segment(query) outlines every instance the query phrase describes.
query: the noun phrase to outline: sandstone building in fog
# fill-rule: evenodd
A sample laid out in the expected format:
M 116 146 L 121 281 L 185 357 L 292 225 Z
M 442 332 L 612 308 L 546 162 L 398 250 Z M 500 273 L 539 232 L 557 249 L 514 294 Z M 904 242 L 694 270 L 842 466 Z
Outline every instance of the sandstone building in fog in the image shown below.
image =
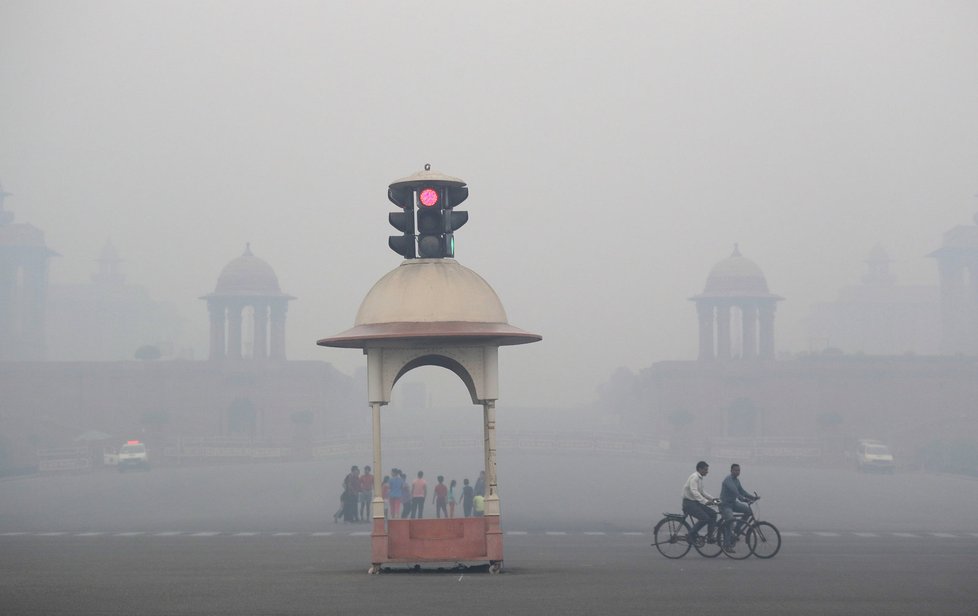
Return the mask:
M 832 334 L 831 345 L 822 352 L 775 355 L 774 307 L 782 298 L 770 292 L 762 269 L 737 250 L 710 270 L 703 292 L 693 297 L 699 322 L 698 360 L 658 362 L 634 375 L 616 374 L 611 386 L 603 388 L 601 407 L 614 410 L 629 428 L 657 435 L 665 447 L 693 455 L 746 458 L 842 460 L 847 445 L 860 438 L 880 438 L 895 447 L 903 463 L 913 465 L 928 448 L 949 441 L 978 444 L 978 347 L 973 343 L 978 327 L 978 228 L 955 228 L 945 236 L 944 246 L 933 254 L 940 272 L 940 287 L 898 287 L 888 273 L 888 257 L 879 249 L 871 253 L 863 288 L 845 288 L 838 302 L 816 306 L 817 326 Z
M 214 290 L 202 297 L 201 312 L 208 311 L 212 328 L 209 358 L 195 361 L 179 355 L 167 341 L 175 338 L 180 319 L 137 286 L 126 283 L 118 268 L 119 260 L 110 244 L 101 251 L 98 271 L 91 282 L 74 285 L 48 285 L 46 261 L 57 254 L 45 245 L 42 231 L 28 225 L 13 223 L 11 214 L 0 208 L 0 435 L 0 469 L 32 465 L 37 451 L 82 446 L 85 439 L 104 437 L 105 445 L 117 445 L 130 437 L 145 440 L 154 448 L 158 463 L 179 439 L 225 439 L 282 444 L 307 443 L 351 430 L 360 406 L 353 380 L 324 361 L 289 361 L 285 354 L 286 308 L 292 297 L 282 292 L 273 268 L 248 248 L 220 271 Z

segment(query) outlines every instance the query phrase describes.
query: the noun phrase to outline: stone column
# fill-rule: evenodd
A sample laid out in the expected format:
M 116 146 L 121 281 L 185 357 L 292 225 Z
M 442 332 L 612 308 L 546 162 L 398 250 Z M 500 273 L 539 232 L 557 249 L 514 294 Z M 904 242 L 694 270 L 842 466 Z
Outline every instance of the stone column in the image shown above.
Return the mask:
M 259 301 L 252 303 L 253 311 L 253 346 L 252 355 L 253 359 L 265 359 L 268 355 L 268 317 L 269 311 L 267 303 Z
M 281 300 L 273 302 L 270 309 L 270 358 L 276 360 L 282 360 L 286 359 L 285 350 L 285 322 L 287 309 L 288 305 L 286 300 Z
M 699 352 L 698 359 L 701 361 L 709 361 L 715 359 L 714 323 L 715 317 L 715 312 L 713 304 L 705 301 L 698 301 L 696 305 L 698 314 L 699 326 Z
M 758 309 L 755 301 L 746 302 L 741 306 L 742 320 L 742 334 L 743 338 L 742 345 L 742 355 L 744 359 L 755 359 L 757 356 L 757 331 Z
M 485 448 L 486 496 L 487 505 L 486 514 L 489 514 L 488 501 L 491 499 L 497 501 L 497 505 L 496 515 L 498 515 L 498 503 L 496 469 L 496 447 L 495 424 L 495 400 L 487 400 L 483 402 L 484 412 Z
M 759 307 L 760 343 L 759 355 L 761 359 L 770 360 L 774 359 L 775 350 L 774 333 L 774 322 L 776 303 L 772 300 L 763 304 Z
M 229 304 L 227 308 L 228 312 L 228 342 L 227 357 L 233 359 L 242 359 L 242 306 L 239 304 Z
M 373 492 L 371 504 L 371 514 L 375 532 L 379 521 L 380 530 L 383 531 L 384 523 L 384 506 L 382 492 L 382 479 L 383 473 L 381 445 L 381 403 L 371 403 L 373 431 Z
M 216 360 L 224 359 L 226 355 L 226 340 L 225 336 L 226 320 L 226 309 L 223 302 L 215 300 L 208 300 L 208 308 L 210 315 L 210 348 L 209 359 Z
M 978 260 L 971 258 L 966 266 L 967 276 L 962 301 L 963 328 L 966 333 L 965 341 L 963 350 L 965 354 L 972 355 L 978 354 Z
M 486 482 L 485 507 L 485 531 L 487 555 L 491 563 L 490 572 L 495 572 L 499 570 L 503 557 L 503 544 L 500 517 L 500 508 L 496 470 L 495 404 L 495 400 L 489 399 L 483 401 L 485 429 L 485 460 Z
M 16 266 L 8 262 L 0 261 L 0 358 L 11 358 L 4 353 L 9 351 L 12 345 L 14 312 L 13 307 L 15 295 Z
M 717 303 L 717 358 L 721 360 L 727 360 L 731 359 L 730 314 L 730 305 L 725 303 Z

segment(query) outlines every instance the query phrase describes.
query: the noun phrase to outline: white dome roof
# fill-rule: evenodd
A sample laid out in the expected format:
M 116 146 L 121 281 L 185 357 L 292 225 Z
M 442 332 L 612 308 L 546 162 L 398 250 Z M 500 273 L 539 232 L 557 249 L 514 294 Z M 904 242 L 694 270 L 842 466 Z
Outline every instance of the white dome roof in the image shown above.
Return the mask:
M 499 323 L 507 323 L 507 317 L 502 304 L 495 292 L 481 276 L 452 259 L 411 259 L 405 261 L 378 281 L 367 294 L 357 313 L 355 325 L 401 322 L 432 322 L 453 321 Z
M 321 346 L 364 347 L 368 341 L 377 340 L 386 342 L 430 340 L 500 344 L 518 344 L 539 341 L 541 337 L 509 325 L 503 305 L 493 289 L 481 276 L 452 259 L 408 259 L 379 280 L 366 295 L 357 313 L 354 328 L 318 342 Z

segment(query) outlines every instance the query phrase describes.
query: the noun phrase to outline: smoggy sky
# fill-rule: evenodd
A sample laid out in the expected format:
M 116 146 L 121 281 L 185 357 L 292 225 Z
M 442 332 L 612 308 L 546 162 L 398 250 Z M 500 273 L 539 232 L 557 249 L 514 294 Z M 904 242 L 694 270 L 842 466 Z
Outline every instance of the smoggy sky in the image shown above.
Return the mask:
M 387 244 L 387 184 L 429 164 L 470 184 L 469 223 L 456 234 L 458 261 L 481 274 L 499 293 L 513 325 L 544 335 L 543 343 L 501 351 L 501 404 L 519 406 L 586 401 L 618 366 L 639 370 L 655 361 L 696 357 L 696 313 L 687 298 L 701 291 L 710 267 L 730 254 L 734 243 L 764 270 L 772 292 L 783 296 L 776 322 L 778 352 L 809 348 L 802 321 L 813 303 L 835 299 L 840 286 L 859 282 L 865 256 L 876 243 L 887 248 L 901 283 L 937 284 L 936 265 L 925 255 L 940 246 L 943 231 L 971 221 L 978 204 L 978 4 L 971 2 L 377 2 L 0 2 L 0 177 L 18 220 L 44 229 L 48 244 L 62 255 L 51 262 L 51 282 L 87 281 L 106 239 L 118 248 L 128 278 L 187 317 L 187 344 L 206 357 L 207 311 L 198 297 L 212 290 L 221 268 L 250 242 L 254 253 L 275 267 L 283 290 L 298 297 L 288 312 L 289 358 L 328 360 L 347 373 L 366 364 L 359 351 L 315 347 L 315 340 L 348 328 L 370 285 L 401 261 Z M 464 399 L 462 384 L 450 380 L 453 398 Z

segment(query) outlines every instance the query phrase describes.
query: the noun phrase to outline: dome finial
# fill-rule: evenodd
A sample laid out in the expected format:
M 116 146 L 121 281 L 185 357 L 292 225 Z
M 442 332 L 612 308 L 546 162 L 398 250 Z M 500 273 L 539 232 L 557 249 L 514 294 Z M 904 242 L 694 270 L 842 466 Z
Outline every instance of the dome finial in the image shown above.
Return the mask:
M 246 242 L 246 245 L 245 250 L 242 256 L 254 256 L 250 248 L 250 242 Z
M 739 243 L 734 242 L 734 249 L 731 255 L 731 257 L 741 257 L 742 255 L 739 250 Z
M 426 171 L 430 171 L 431 167 L 430 163 L 426 163 L 424 167 L 425 172 Z

